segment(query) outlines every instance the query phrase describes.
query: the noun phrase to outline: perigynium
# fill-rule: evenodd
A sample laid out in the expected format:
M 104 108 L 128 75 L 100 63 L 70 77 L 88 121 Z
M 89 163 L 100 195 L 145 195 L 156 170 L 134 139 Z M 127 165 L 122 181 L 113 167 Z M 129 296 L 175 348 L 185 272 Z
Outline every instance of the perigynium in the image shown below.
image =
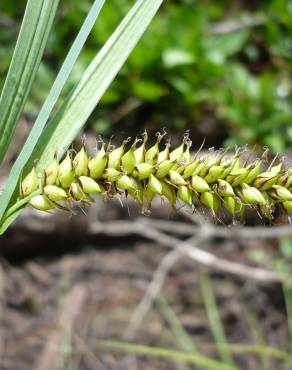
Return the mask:
M 147 148 L 148 134 L 144 133 L 143 140 L 136 139 L 132 145 L 126 139 L 119 147 L 112 149 L 102 143 L 95 156 L 91 158 L 86 152 L 84 146 L 75 156 L 70 150 L 60 162 L 55 158 L 45 171 L 40 173 L 34 167 L 21 183 L 21 191 L 20 198 L 25 197 L 39 189 L 39 194 L 29 200 L 29 205 L 44 212 L 55 208 L 70 209 L 71 202 L 80 202 L 89 203 L 94 201 L 92 194 L 99 194 L 105 196 L 111 196 L 124 194 L 132 196 L 144 209 L 150 209 L 152 199 L 156 196 L 166 199 L 173 207 L 178 201 L 193 207 L 201 204 L 210 209 L 214 216 L 218 214 L 223 206 L 234 220 L 238 214 L 241 218 L 247 207 L 252 208 L 264 217 L 272 219 L 274 211 L 278 206 L 286 213 L 292 212 L 292 168 L 285 168 L 281 159 L 276 166 L 273 162 L 267 167 L 264 154 L 261 158 L 251 161 L 244 160 L 242 155 L 246 148 L 237 148 L 231 157 L 226 150 L 209 150 L 205 156 L 201 154 L 201 147 L 192 157 L 190 153 L 191 142 L 186 134 L 180 145 L 172 151 L 168 140 L 163 148 L 161 142 L 164 135 L 158 134 L 155 144 Z

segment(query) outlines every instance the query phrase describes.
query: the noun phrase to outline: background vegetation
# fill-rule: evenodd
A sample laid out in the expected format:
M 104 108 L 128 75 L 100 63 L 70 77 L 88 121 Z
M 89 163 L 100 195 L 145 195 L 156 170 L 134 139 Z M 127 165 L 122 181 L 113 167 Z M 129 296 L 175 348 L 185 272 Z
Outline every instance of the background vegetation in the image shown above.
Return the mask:
M 287 370 L 291 368 L 292 328 L 292 249 L 291 226 L 267 228 L 254 212 L 247 215 L 246 222 L 252 226 L 229 227 L 220 224 L 230 220 L 213 219 L 208 213 L 173 212 L 160 202 L 153 203 L 152 219 L 140 218 L 140 210 L 129 201 L 123 209 L 118 199 L 105 203 L 100 196 L 87 213 L 76 206 L 74 218 L 66 214 L 40 215 L 27 207 L 0 241 L 0 349 L 0 368 L 22 370 L 26 365 L 37 370 L 82 369 L 159 369 L 173 370 L 210 369 Z M 208 146 L 221 146 L 231 144 L 267 146 L 274 152 L 284 153 L 291 150 L 292 134 L 292 58 L 292 2 L 287 0 L 254 1 L 238 0 L 232 1 L 166 0 L 144 36 L 88 121 L 88 146 L 94 146 L 92 138 L 101 133 L 108 139 L 112 135 L 124 137 L 141 133 L 146 128 L 150 134 L 164 127 L 170 132 L 173 142 L 180 141 L 185 130 L 190 129 L 194 147 L 200 146 L 204 137 Z M 92 4 L 92 0 L 61 0 L 46 50 L 23 115 L 31 129 L 59 70 Z M 55 109 L 60 107 L 64 98 L 79 81 L 88 66 L 135 0 L 109 0 L 104 7 Z M 3 86 L 23 16 L 26 0 L 0 0 L 0 89 Z M 206 252 L 213 264 L 205 266 L 200 259 L 179 258 L 168 267 L 160 288 L 132 337 L 125 334 L 156 275 L 172 258 L 168 248 L 180 245 L 184 239 L 199 249 L 199 256 Z M 11 168 L 19 148 L 12 148 L 0 179 L 1 185 Z M 275 224 L 287 224 L 287 215 L 276 214 Z M 20 126 L 22 140 L 26 135 L 22 119 Z M 66 137 L 59 134 L 58 147 Z M 20 141 L 17 135 L 12 143 Z M 18 190 L 16 174 L 14 185 Z
M 267 145 L 275 152 L 284 150 L 292 140 L 291 120 L 292 116 L 291 98 L 292 92 L 291 70 L 292 44 L 292 2 L 284 0 L 264 1 L 216 1 L 172 0 L 165 4 L 147 32 L 132 54 L 126 65 L 103 98 L 101 104 L 91 117 L 89 124 L 96 132 L 109 135 L 118 130 L 135 133 L 146 126 L 151 131 L 165 125 L 173 131 L 191 128 L 194 138 L 206 137 L 208 145 L 218 145 L 231 143 Z M 73 40 L 90 5 L 90 1 L 61 1 L 58 17 L 29 101 L 24 113 L 32 119 L 38 111 Z M 86 66 L 132 4 L 131 0 L 114 0 L 106 4 L 74 70 L 71 80 L 67 87 L 67 91 L 79 80 Z M 0 6 L 1 23 L 8 25 L 0 34 L 0 84 L 2 84 L 12 55 L 15 40 L 23 12 L 25 0 L 15 2 L 3 1 Z

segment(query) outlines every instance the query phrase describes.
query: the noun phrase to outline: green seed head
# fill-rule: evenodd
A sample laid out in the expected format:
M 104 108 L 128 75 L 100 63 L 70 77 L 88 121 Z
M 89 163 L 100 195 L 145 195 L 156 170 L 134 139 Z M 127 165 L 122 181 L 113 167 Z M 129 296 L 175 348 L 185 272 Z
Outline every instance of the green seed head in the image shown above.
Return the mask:
M 128 140 L 124 141 L 121 146 L 110 152 L 106 151 L 104 143 L 94 158 L 90 158 L 83 147 L 72 161 L 69 151 L 60 164 L 56 157 L 40 176 L 45 180 L 43 185 L 33 169 L 21 183 L 21 197 L 27 196 L 37 189 L 41 193 L 39 197 L 34 197 L 30 204 L 41 210 L 47 210 L 55 208 L 65 208 L 57 202 L 77 200 L 84 202 L 94 201 L 89 194 L 97 193 L 115 195 L 121 194 L 130 195 L 141 204 L 143 210 L 149 209 L 152 199 L 157 195 L 167 200 L 174 206 L 177 200 L 194 208 L 194 201 L 209 208 L 215 216 L 223 206 L 233 218 L 243 215 L 249 205 L 265 218 L 272 219 L 276 207 L 286 212 L 291 212 L 292 206 L 292 168 L 285 169 L 281 160 L 279 164 L 274 165 L 276 157 L 266 171 L 262 172 L 264 157 L 249 164 L 249 159 L 242 161 L 241 155 L 245 149 L 237 149 L 234 155 L 229 158 L 224 150 L 216 152 L 211 148 L 206 155 L 200 155 L 201 147 L 191 159 L 190 150 L 190 141 L 186 135 L 181 145 L 171 151 L 169 141 L 163 150 L 159 152 L 159 144 L 164 134 L 159 134 L 155 143 L 150 149 L 146 150 L 147 136 L 145 132 L 143 143 L 136 149 L 137 139 L 129 150 L 125 152 L 125 146 Z

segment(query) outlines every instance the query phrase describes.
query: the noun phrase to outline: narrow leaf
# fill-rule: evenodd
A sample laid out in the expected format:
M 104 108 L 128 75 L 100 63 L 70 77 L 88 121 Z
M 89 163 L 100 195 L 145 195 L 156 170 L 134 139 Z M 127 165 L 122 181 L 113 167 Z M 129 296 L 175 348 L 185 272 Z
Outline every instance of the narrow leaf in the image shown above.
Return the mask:
M 72 93 L 71 93 L 44 132 L 32 159 L 38 158 L 40 168 L 44 168 L 52 158 L 57 150 L 60 157 L 72 142 L 83 126 L 93 110 L 110 84 L 145 31 L 161 4 L 163 0 L 138 0 L 129 12 L 104 46 L 91 63 L 85 72 L 83 77 Z
M 4 157 L 11 140 L 26 101 L 29 92 L 39 66 L 57 8 L 59 0 L 46 0 L 42 1 L 36 0 L 28 0 L 20 32 L 5 83 L 0 98 L 0 164 Z
M 0 197 L 0 218 L 2 217 L 13 195 L 24 167 L 31 155 L 42 132 L 48 120 L 54 106 L 66 82 L 92 28 L 93 27 L 102 7 L 106 0 L 95 0 L 69 52 L 48 95 L 29 136 L 16 161 L 12 168 L 5 188 Z
M 139 355 L 146 355 L 152 357 L 164 358 L 169 360 L 180 361 L 192 364 L 197 366 L 201 369 L 220 370 L 233 370 L 234 368 L 229 365 L 202 355 L 195 353 L 190 353 L 178 351 L 171 349 L 161 348 L 122 342 L 110 341 L 101 341 L 97 343 L 99 347 L 133 353 Z

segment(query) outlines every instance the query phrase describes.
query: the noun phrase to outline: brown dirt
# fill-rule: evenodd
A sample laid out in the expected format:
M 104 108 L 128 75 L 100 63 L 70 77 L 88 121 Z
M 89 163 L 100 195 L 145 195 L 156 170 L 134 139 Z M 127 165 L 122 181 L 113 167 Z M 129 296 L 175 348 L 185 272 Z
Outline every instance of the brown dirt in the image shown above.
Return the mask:
M 55 241 L 56 245 L 62 245 L 62 252 L 48 255 L 28 256 L 21 261 L 2 259 L 0 267 L 0 369 L 5 370 L 33 369 L 38 370 L 70 369 L 74 370 L 99 369 L 162 369 L 196 369 L 196 367 L 173 361 L 146 356 L 134 357 L 124 353 L 99 347 L 98 340 L 105 339 L 123 341 L 125 331 L 135 308 L 142 297 L 161 259 L 166 252 L 160 245 L 137 238 L 118 239 L 106 238 L 93 240 L 72 251 L 72 239 L 67 236 Z M 264 344 L 286 350 L 288 346 L 288 331 L 284 300 L 281 285 L 277 284 L 263 285 L 211 271 L 210 275 L 227 338 L 229 343 L 255 343 L 255 333 Z M 199 282 L 204 269 L 187 259 L 183 259 L 175 265 L 165 282 L 162 293 L 186 331 L 201 353 L 216 359 L 221 359 L 215 349 L 211 350 L 204 343 L 214 343 L 210 322 L 206 313 Z M 174 331 L 159 307 L 155 304 L 133 341 L 142 344 L 179 350 L 185 349 L 181 339 Z M 279 257 L 276 242 L 238 242 L 214 241 L 212 248 L 218 255 L 244 263 L 249 262 L 248 253 L 251 249 L 266 250 L 267 266 Z M 234 358 L 240 370 L 261 370 L 264 363 L 258 355 L 234 353 Z M 268 359 L 267 369 L 288 370 L 290 365 L 284 362 Z M 53 239 L 43 238 L 41 248 L 46 251 Z M 24 243 L 19 242 L 19 247 L 28 248 L 29 235 Z

